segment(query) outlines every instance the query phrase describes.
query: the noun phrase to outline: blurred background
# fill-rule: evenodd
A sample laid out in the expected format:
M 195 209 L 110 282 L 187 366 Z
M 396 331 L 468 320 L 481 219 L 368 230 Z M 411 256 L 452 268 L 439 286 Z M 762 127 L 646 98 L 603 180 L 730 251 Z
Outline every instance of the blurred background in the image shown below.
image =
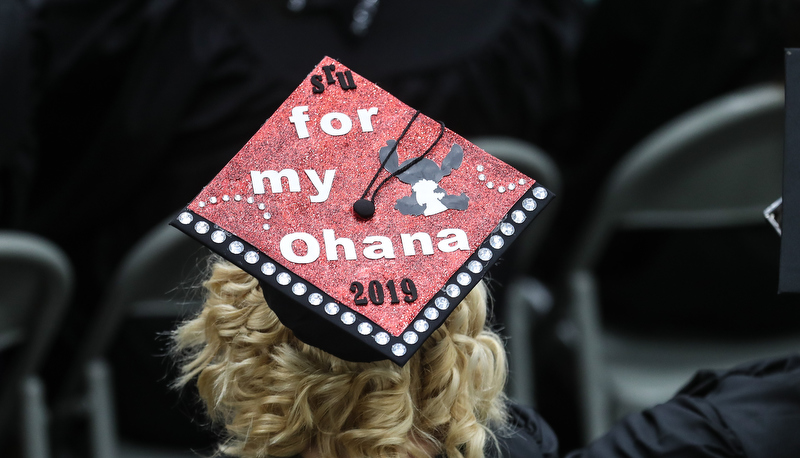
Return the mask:
M 176 372 L 167 355 L 169 330 L 198 308 L 206 251 L 165 223 L 215 175 L 325 55 L 331 56 L 409 104 L 531 176 L 559 196 L 508 256 L 490 273 L 495 324 L 507 338 L 512 376 L 507 389 L 512 398 L 535 406 L 558 433 L 564 453 L 603 433 L 620 416 L 668 399 L 698 368 L 725 367 L 757 357 L 780 356 L 800 349 L 800 308 L 796 296 L 777 295 L 780 237 L 764 218 L 763 210 L 782 195 L 785 48 L 800 47 L 800 0 L 698 0 L 686 3 L 646 0 L 456 0 L 392 2 L 373 0 L 0 0 L 0 456 L 18 457 L 210 456 L 220 435 L 205 419 L 194 392 L 169 389 Z

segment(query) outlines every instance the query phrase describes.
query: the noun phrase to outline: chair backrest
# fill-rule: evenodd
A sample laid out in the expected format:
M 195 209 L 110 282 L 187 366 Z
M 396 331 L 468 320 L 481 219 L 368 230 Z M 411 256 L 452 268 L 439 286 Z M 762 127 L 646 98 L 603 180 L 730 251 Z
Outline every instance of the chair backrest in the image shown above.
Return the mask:
M 781 194 L 784 90 L 780 85 L 762 85 L 745 89 L 711 101 L 688 112 L 654 132 L 626 155 L 609 177 L 601 193 L 599 203 L 576 248 L 569 266 L 581 268 L 591 266 L 597 259 L 610 234 L 617 228 L 635 229 L 652 228 L 714 228 L 753 224 L 763 221 L 763 210 Z
M 91 360 L 102 357 L 108 350 L 125 317 L 160 317 L 180 319 L 200 307 L 202 298 L 198 287 L 210 251 L 167 224 L 171 218 L 153 228 L 128 252 L 114 276 L 79 349 L 72 366 L 73 373 L 69 374 L 62 389 L 62 394 L 67 396 L 77 388 L 86 366 Z
M 51 242 L 32 234 L 14 231 L 0 231 L 0 350 L 17 347 L 13 357 L 4 362 L 0 374 L 0 434 L 7 430 L 20 398 L 20 384 L 39 370 L 71 298 L 74 280 L 73 268 L 64 252 Z
M 533 178 L 556 195 L 561 191 L 562 180 L 560 172 L 554 161 L 543 151 L 530 143 L 515 138 L 496 136 L 470 138 L 472 142 L 490 154 L 509 164 L 521 172 Z M 553 222 L 558 204 L 558 199 L 554 199 L 547 208 L 515 243 L 514 255 L 507 253 L 506 257 L 510 259 L 511 266 L 507 266 L 514 272 L 524 273 L 529 270 L 533 259 Z

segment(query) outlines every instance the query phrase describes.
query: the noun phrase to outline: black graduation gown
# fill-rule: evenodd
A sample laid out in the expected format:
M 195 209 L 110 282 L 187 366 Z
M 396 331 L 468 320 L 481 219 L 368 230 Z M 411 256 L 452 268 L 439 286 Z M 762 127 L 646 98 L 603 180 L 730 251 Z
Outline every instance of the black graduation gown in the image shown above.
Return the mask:
M 497 455 L 497 450 L 492 447 L 487 448 L 486 458 L 558 458 L 558 440 L 552 429 L 540 415 L 531 408 L 515 404 L 509 404 L 510 423 L 509 421 L 510 431 L 505 433 L 501 432 L 497 434 L 500 444 L 500 456 Z
M 624 418 L 605 435 L 581 450 L 570 453 L 567 458 L 793 458 L 800 457 L 800 435 L 797 430 L 800 423 L 800 356 L 796 356 L 753 362 L 725 371 L 701 371 L 670 401 Z

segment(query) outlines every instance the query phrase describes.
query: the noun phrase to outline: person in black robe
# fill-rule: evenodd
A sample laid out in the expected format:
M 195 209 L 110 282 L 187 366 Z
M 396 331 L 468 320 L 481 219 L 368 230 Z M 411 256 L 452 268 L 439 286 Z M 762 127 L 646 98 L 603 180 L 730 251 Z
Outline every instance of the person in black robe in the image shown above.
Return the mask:
M 334 57 L 411 105 L 463 135 L 518 134 L 545 146 L 574 107 L 572 60 L 584 8 L 580 1 L 503 0 L 386 2 L 310 0 L 306 2 L 251 0 L 119 0 L 2 0 L 15 4 L 14 19 L 22 22 L 12 31 L 32 50 L 17 59 L 19 67 L 0 65 L 0 74 L 14 76 L 24 69 L 25 100 L 15 105 L 26 109 L 25 126 L 8 130 L 31 134 L 13 140 L 25 148 L 14 161 L 3 161 L 1 174 L 20 178 L 22 184 L 13 188 L 13 205 L 0 205 L 0 219 L 7 227 L 28 230 L 49 238 L 65 249 L 77 268 L 77 296 L 62 328 L 47 378 L 58 382 L 97 307 L 98 301 L 123 256 L 142 235 L 190 200 L 243 145 L 324 55 Z M 173 430 L 187 416 L 174 398 L 163 399 L 165 365 L 153 362 L 153 355 L 163 354 L 164 343 L 152 337 L 169 326 L 162 323 L 141 322 L 121 330 L 112 361 L 118 382 L 117 399 L 122 437 L 182 446 L 195 440 L 192 434 Z M 141 399 L 161 412 L 150 416 Z
M 800 436 L 797 432 L 797 426 L 800 422 L 800 355 L 755 361 L 727 370 L 701 370 L 669 401 L 623 418 L 607 433 L 584 448 L 568 454 L 566 458 L 794 458 L 800 456 Z

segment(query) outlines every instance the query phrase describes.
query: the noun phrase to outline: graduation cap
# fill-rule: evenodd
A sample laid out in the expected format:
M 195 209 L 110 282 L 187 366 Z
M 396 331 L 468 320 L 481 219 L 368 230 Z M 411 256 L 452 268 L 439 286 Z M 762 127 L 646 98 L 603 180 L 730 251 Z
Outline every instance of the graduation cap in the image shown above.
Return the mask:
M 333 59 L 326 57 L 219 173 L 171 223 L 259 280 L 270 307 L 300 340 L 348 361 L 371 361 L 389 359 L 402 366 L 479 281 L 553 196 L 546 188 L 403 102 Z

